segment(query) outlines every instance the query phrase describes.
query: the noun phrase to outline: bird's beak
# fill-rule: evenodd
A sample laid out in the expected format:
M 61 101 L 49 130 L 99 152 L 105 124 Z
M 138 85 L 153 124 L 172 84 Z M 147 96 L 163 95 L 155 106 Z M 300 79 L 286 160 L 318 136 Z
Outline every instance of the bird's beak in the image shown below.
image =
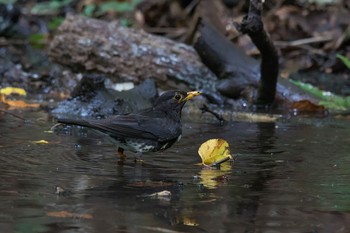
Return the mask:
M 187 101 L 191 99 L 196 96 L 200 95 L 202 93 L 199 91 L 190 91 L 192 92 L 187 92 L 187 96 L 182 100 L 182 102 Z

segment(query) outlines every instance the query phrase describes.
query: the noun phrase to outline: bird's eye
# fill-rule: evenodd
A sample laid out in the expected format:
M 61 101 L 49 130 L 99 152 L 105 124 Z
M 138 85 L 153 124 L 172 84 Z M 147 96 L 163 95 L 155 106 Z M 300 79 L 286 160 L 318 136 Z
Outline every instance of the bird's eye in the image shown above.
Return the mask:
M 181 95 L 177 94 L 176 94 L 174 98 L 177 100 L 180 100 L 182 98 Z

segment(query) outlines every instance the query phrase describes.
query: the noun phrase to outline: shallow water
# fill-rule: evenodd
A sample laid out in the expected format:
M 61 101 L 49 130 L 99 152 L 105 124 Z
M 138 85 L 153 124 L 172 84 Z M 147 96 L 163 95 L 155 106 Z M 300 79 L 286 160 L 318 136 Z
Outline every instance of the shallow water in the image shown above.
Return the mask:
M 235 122 L 225 126 L 210 124 L 184 123 L 182 140 L 166 151 L 143 155 L 144 164 L 133 163 L 133 154 L 129 153 L 129 158 L 124 166 L 118 165 L 115 148 L 108 139 L 85 130 L 76 128 L 72 131 L 72 135 L 51 133 L 47 132 L 53 124 L 44 112 L 24 112 L 23 114 L 30 122 L 25 123 L 8 115 L 0 115 L 0 226 L 1 232 L 266 232 L 350 232 L 350 222 L 350 126 L 349 122 L 331 119 L 297 119 L 271 123 Z M 200 161 L 197 151 L 201 143 L 210 138 L 225 138 L 230 144 L 235 160 L 233 164 L 225 163 L 220 170 L 209 170 L 197 165 Z M 171 191 L 171 196 L 158 196 L 150 195 L 165 190 Z M 65 189 L 60 194 L 56 193 L 56 186 Z M 49 144 L 35 144 L 39 140 L 46 140 Z

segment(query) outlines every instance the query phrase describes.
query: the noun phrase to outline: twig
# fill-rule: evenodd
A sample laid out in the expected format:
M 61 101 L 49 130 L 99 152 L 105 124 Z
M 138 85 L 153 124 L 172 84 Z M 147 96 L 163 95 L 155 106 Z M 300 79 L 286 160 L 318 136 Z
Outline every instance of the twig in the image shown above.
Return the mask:
M 213 115 L 213 117 L 214 115 L 216 119 L 219 120 L 221 126 L 222 125 L 227 121 L 222 117 L 223 116 L 219 114 L 210 109 L 209 108 L 206 104 L 203 104 L 203 105 L 200 109 L 202 112 L 203 113 L 207 112 Z
M 9 40 L 4 38 L 0 38 L 0 46 L 16 45 L 23 45 L 28 44 L 28 42 L 24 40 L 17 39 L 13 39 Z
M 261 19 L 262 11 L 262 0 L 250 0 L 250 5 L 248 15 L 243 19 L 239 29 L 243 33 L 247 33 L 260 52 L 262 58 L 261 61 L 260 71 L 261 75 L 260 83 L 258 93 L 257 104 L 268 105 L 272 104 L 275 98 L 277 82 L 278 74 L 279 70 L 278 57 L 278 53 L 266 31 L 264 29 L 263 23 Z
M 192 0 L 190 4 L 184 9 L 186 10 L 184 10 L 186 15 L 189 15 L 192 10 L 197 6 L 198 3 L 199 5 L 200 0 Z
M 201 22 L 201 17 L 196 13 L 191 22 L 189 29 L 186 34 L 187 34 L 184 40 L 185 43 L 190 44 L 194 41 L 194 38 L 199 26 Z
M 187 29 L 185 28 L 180 28 L 182 27 L 177 28 L 167 27 L 153 27 L 143 26 L 143 29 L 148 32 L 151 33 L 158 33 L 173 34 L 177 35 L 179 34 L 183 34 L 185 33 Z
M 0 109 L 0 112 L 2 112 L 13 116 L 24 121 L 28 121 L 26 119 L 18 115 L 13 113 L 6 110 Z
M 307 44 L 322 42 L 326 42 L 335 39 L 331 37 L 326 37 L 318 36 L 316 37 L 307 38 L 291 41 L 276 41 L 275 44 L 277 46 L 284 47 L 295 46 L 299 46 Z

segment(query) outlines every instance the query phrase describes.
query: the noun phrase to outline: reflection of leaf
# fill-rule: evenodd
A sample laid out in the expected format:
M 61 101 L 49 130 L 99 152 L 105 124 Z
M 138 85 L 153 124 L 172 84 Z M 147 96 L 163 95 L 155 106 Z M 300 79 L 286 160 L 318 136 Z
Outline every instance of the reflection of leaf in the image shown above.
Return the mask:
M 209 189 L 213 189 L 217 187 L 220 183 L 223 183 L 228 180 L 227 175 L 230 174 L 231 170 L 231 163 L 223 163 L 220 168 L 221 169 L 211 169 L 207 167 L 203 168 L 200 172 L 199 176 L 201 180 L 200 183 L 204 186 Z
M 201 158 L 202 158 L 202 162 L 203 164 L 213 166 L 211 165 L 219 164 L 229 159 L 233 159 L 230 153 L 229 146 L 228 142 L 223 139 L 210 139 L 202 144 L 199 149 L 198 152 Z
M 78 218 L 89 219 L 93 219 L 93 216 L 90 214 L 81 214 L 71 213 L 67 211 L 58 211 L 54 212 L 49 212 L 48 211 L 47 216 L 53 217 L 64 218 Z

